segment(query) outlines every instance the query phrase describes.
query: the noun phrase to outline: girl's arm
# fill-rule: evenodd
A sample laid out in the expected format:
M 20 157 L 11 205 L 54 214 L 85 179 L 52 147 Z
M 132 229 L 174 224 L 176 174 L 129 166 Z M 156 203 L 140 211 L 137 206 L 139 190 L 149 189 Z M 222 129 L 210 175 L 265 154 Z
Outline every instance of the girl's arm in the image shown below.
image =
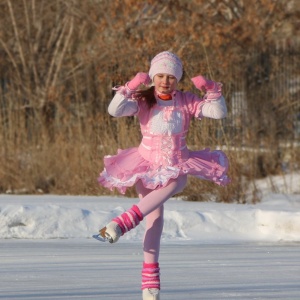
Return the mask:
M 201 109 L 199 117 L 207 117 L 215 119 L 221 119 L 226 117 L 227 115 L 227 109 L 224 97 L 222 96 L 221 96 L 215 100 L 209 100 L 211 101 L 205 100 L 203 102 L 202 109 Z
M 138 111 L 139 107 L 137 101 L 133 99 L 135 93 L 142 85 L 147 85 L 152 81 L 147 73 L 139 72 L 135 76 L 132 80 L 126 83 L 125 86 L 121 86 L 113 89 L 118 91 L 109 105 L 108 110 L 109 114 L 115 117 L 130 116 L 135 115 Z
M 110 103 L 108 107 L 108 113 L 114 117 L 130 116 L 135 115 L 138 111 L 138 102 L 134 100 L 133 100 L 119 92 L 117 92 L 114 97 Z
M 200 75 L 199 76 L 192 78 L 192 80 L 196 88 L 200 90 L 205 91 L 206 93 L 200 105 L 200 110 L 199 117 L 207 117 L 217 119 L 221 119 L 227 117 L 227 109 L 224 97 L 222 95 L 222 84 L 218 82 L 211 81 Z

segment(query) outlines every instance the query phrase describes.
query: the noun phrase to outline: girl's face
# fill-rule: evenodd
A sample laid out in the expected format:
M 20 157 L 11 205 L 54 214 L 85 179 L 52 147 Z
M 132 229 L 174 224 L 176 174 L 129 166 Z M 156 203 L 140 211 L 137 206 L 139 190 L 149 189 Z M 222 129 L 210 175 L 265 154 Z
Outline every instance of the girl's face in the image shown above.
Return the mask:
M 154 76 L 153 81 L 154 82 L 155 90 L 163 94 L 169 94 L 173 92 L 176 89 L 177 85 L 177 78 L 172 75 L 167 74 L 163 73 L 159 73 Z

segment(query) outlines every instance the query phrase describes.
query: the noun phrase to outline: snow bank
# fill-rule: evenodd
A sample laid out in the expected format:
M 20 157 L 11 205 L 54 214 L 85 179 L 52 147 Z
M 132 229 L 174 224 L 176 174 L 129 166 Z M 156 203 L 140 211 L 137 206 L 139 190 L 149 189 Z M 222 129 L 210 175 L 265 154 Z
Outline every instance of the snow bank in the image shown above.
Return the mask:
M 175 242 L 186 240 L 191 242 L 212 243 L 228 243 L 246 241 L 287 241 L 300 242 L 300 195 L 269 194 L 264 197 L 262 202 L 254 205 L 229 204 L 206 202 L 188 202 L 177 199 L 170 199 L 165 205 L 165 223 L 162 241 Z M 0 195 L 0 239 L 46 239 L 69 238 L 89 238 L 114 217 L 123 212 L 139 200 L 119 197 L 105 197 L 38 195 Z M 126 234 L 121 240 L 127 241 L 142 241 L 144 230 L 144 221 L 140 226 Z

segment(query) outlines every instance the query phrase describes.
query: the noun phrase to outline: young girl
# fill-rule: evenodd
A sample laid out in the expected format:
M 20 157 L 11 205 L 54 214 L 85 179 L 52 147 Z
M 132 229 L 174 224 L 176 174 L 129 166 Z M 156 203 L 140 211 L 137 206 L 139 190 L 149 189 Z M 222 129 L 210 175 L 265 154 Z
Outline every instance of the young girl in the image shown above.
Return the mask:
M 207 149 L 199 151 L 190 151 L 186 144 L 186 137 L 191 117 L 201 118 L 206 117 L 217 119 L 226 118 L 227 111 L 225 101 L 221 93 L 221 83 L 217 83 L 200 76 L 192 78 L 194 85 L 206 93 L 203 99 L 189 92 L 183 92 L 176 89 L 183 73 L 182 62 L 176 55 L 165 50 L 152 59 L 149 73 L 139 73 L 130 81 L 123 86 L 116 88 L 117 91 L 108 108 L 108 113 L 115 117 L 130 116 L 138 117 L 143 138 L 139 146 L 119 151 L 115 156 L 104 156 L 104 171 L 100 174 L 99 183 L 110 189 L 117 188 L 123 195 L 128 187 L 135 186 L 140 201 L 126 212 L 115 218 L 101 230 L 99 235 L 111 243 L 115 243 L 124 234 L 138 225 L 146 217 L 146 228 L 143 247 L 144 253 L 144 260 L 142 272 L 142 282 L 143 300 L 160 300 L 160 270 L 158 261 L 160 248 L 160 242 L 164 221 L 163 216 L 164 208 L 163 204 L 171 197 L 183 190 L 187 182 L 187 175 L 191 175 L 214 182 L 219 185 L 226 185 L 231 180 L 227 177 L 228 163 L 226 155 L 221 151 L 211 151 Z

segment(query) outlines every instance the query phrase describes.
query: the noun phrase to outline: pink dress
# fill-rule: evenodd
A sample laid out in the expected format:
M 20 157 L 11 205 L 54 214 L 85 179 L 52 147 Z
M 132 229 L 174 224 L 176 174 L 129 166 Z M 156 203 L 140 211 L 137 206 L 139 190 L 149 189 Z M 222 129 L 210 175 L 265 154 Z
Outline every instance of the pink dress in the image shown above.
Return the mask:
M 219 185 L 227 185 L 230 181 L 227 175 L 228 167 L 228 160 L 224 152 L 217 150 L 212 151 L 208 148 L 200 151 L 192 151 L 188 149 L 186 142 L 186 137 L 191 119 L 194 117 L 200 118 L 207 117 L 218 119 L 225 117 L 227 112 L 225 102 L 222 96 L 212 101 L 206 101 L 189 92 L 177 91 L 173 93 L 173 99 L 168 101 L 164 101 L 157 98 L 157 103 L 150 110 L 144 101 L 136 101 L 118 92 L 115 96 L 110 105 L 109 112 L 116 117 L 134 115 L 138 117 L 143 138 L 139 146 L 123 150 L 119 149 L 117 155 L 107 156 L 104 157 L 104 169 L 97 181 L 102 185 L 110 189 L 117 188 L 121 194 L 125 194 L 127 187 L 133 186 L 139 179 L 147 189 L 155 189 L 166 186 L 170 179 L 174 179 L 183 174 L 193 175 L 199 178 L 212 181 Z

